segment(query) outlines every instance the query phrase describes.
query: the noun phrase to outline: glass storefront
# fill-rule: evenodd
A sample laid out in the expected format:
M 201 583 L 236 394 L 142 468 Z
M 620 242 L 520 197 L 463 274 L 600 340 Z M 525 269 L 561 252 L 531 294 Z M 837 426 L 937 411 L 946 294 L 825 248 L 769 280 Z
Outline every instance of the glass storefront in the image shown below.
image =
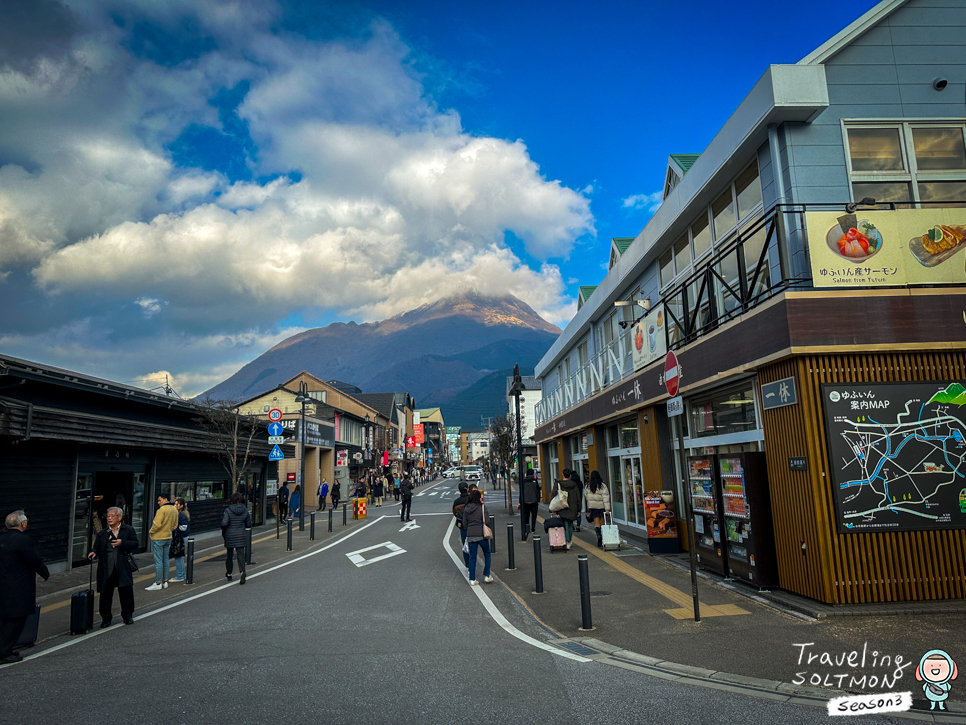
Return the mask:
M 610 488 L 613 515 L 615 520 L 629 525 L 644 527 L 646 523 L 643 474 L 642 470 L 640 442 L 637 419 L 633 417 L 606 428 L 608 469 L 608 484 Z

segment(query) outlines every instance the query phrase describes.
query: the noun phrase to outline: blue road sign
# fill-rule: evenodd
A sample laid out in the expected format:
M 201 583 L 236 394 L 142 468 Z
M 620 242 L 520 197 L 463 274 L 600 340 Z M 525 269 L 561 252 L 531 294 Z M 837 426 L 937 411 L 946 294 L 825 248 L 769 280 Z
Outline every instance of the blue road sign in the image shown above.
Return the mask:
M 283 460 L 284 456 L 277 443 L 273 448 L 269 455 L 269 461 L 276 461 Z
M 281 423 L 277 422 L 271 422 L 268 427 L 268 434 L 271 436 L 279 436 L 283 435 L 283 427 Z

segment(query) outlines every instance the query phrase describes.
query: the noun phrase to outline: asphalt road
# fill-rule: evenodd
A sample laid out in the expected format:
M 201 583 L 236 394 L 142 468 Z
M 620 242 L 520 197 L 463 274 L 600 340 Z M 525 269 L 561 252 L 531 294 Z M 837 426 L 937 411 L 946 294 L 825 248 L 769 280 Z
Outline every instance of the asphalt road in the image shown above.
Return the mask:
M 449 512 L 455 481 L 417 488 L 411 525 L 400 521 L 397 504 L 369 509 L 370 522 L 308 552 L 253 573 L 245 584 L 214 585 L 193 596 L 137 613 L 137 623 L 56 641 L 23 662 L 0 669 L 0 697 L 5 715 L 24 723 L 260 723 L 272 721 L 339 723 L 654 723 L 817 722 L 829 719 L 823 707 L 749 695 L 737 689 L 664 679 L 627 665 L 587 659 L 551 644 L 558 637 L 535 620 L 499 582 L 471 589 L 457 557 L 459 539 Z M 865 716 L 863 722 L 907 722 L 882 716 Z

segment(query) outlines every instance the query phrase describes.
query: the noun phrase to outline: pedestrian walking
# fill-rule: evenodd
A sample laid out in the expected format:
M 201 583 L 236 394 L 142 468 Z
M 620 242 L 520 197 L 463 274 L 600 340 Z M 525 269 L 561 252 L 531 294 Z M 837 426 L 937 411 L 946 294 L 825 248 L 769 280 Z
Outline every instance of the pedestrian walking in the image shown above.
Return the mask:
M 331 494 L 332 507 L 337 508 L 341 499 L 341 481 L 336 480 L 332 487 Z
M 153 591 L 168 587 L 168 577 L 170 569 L 169 554 L 172 541 L 172 534 L 178 525 L 178 512 L 171 503 L 169 494 L 165 492 L 160 492 L 157 498 L 158 507 L 149 534 L 155 565 L 155 582 L 147 587 L 146 590 Z
M 29 616 L 36 612 L 36 576 L 41 576 L 45 582 L 50 574 L 39 554 L 31 537 L 26 534 L 28 520 L 23 511 L 14 511 L 5 518 L 5 530 L 0 537 L 0 663 L 20 662 L 23 656 L 13 651 Z
M 603 526 L 605 513 L 609 513 L 611 509 L 610 493 L 597 470 L 591 472 L 590 479 L 583 493 L 584 506 L 588 516 L 592 520 L 597 536 L 597 548 L 603 548 L 601 527 Z
M 398 502 L 400 501 L 400 497 L 401 477 L 398 476 L 394 478 L 392 486 L 393 486 L 393 493 L 395 501 Z
M 477 553 L 481 547 L 484 554 L 484 562 L 483 581 L 489 583 L 494 581 L 491 575 L 491 555 L 490 542 L 484 535 L 485 511 L 479 490 L 470 491 L 468 501 L 462 510 L 463 524 L 466 530 L 466 539 L 468 543 L 469 553 L 468 572 L 471 586 L 476 586 L 480 583 L 476 579 Z
M 584 486 L 576 469 L 575 469 L 570 471 L 570 478 L 576 482 L 578 489 L 578 501 L 582 501 Z M 581 530 L 581 521 L 579 513 L 574 524 L 575 531 L 580 532 Z
M 570 469 L 564 469 L 565 478 L 554 482 L 551 497 L 551 501 L 561 489 L 567 493 L 567 506 L 555 513 L 563 520 L 567 550 L 570 550 L 574 531 L 574 523 L 581 514 L 581 501 L 579 495 L 579 491 L 576 481 L 569 477 Z
M 323 478 L 322 476 L 317 493 L 318 494 L 319 504 L 318 510 L 325 510 L 327 503 L 327 498 L 329 491 L 329 486 L 324 476 Z
M 289 511 L 290 517 L 294 518 L 299 515 L 302 503 L 301 498 L 301 488 L 299 484 L 296 484 L 295 488 L 291 494 L 289 501 Z
M 373 485 L 373 491 L 374 505 L 377 507 L 381 507 L 383 502 L 385 483 L 385 478 L 381 476 L 377 476 Z
M 190 514 L 187 507 L 185 499 L 179 497 L 175 499 L 175 508 L 178 513 L 178 525 L 173 533 L 171 555 L 175 559 L 176 571 L 176 575 L 172 582 L 186 582 L 185 555 L 185 544 L 190 526 Z
M 469 555 L 466 543 L 466 530 L 463 524 L 462 511 L 469 499 L 467 484 L 461 481 L 458 486 L 460 494 L 454 501 L 452 511 L 457 523 L 457 527 L 460 533 L 462 555 L 468 571 L 469 569 Z
M 278 490 L 277 500 L 278 508 L 278 514 L 282 520 L 286 519 L 288 516 L 288 512 L 290 493 L 287 485 L 281 485 Z
M 233 567 L 232 555 L 233 551 L 237 558 L 240 574 L 240 584 L 244 585 L 246 581 L 245 555 L 247 542 L 246 529 L 252 527 L 252 520 L 245 503 L 244 495 L 236 492 L 230 498 L 230 504 L 224 511 L 221 524 L 226 550 L 226 579 L 232 581 Z M 293 495 L 298 492 L 298 485 Z
M 535 531 L 537 523 L 538 510 L 540 499 L 540 488 L 532 469 L 527 472 L 524 478 L 521 488 L 521 498 L 523 509 L 523 522 L 528 527 L 525 531 L 524 539 L 525 541 L 529 533 Z
M 401 520 L 406 521 L 411 521 L 411 510 L 413 485 L 408 478 L 400 485 L 401 507 Z
M 98 533 L 88 557 L 92 560 L 96 558 L 98 562 L 97 573 L 97 591 L 99 595 L 99 611 L 102 629 L 109 627 L 113 619 L 112 611 L 114 592 L 117 591 L 120 602 L 122 620 L 127 626 L 134 623 L 133 617 L 135 606 L 133 586 L 134 578 L 129 558 L 139 546 L 136 530 L 130 525 L 123 523 L 123 510 L 119 507 L 111 507 L 106 511 L 107 526 Z

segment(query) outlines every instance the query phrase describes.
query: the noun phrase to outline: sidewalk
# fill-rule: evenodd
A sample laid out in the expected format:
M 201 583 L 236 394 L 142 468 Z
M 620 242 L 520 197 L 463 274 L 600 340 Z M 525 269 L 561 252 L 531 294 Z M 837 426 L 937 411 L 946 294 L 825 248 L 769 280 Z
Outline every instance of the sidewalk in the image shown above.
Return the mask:
M 150 592 L 144 589 L 155 580 L 153 556 L 150 551 L 137 554 L 135 558 L 140 568 L 135 575 L 135 627 L 138 614 L 209 587 L 225 583 L 225 550 L 219 529 L 194 535 L 195 551 L 193 584 L 171 583 L 167 589 Z M 328 510 L 316 514 L 315 541 L 310 540 L 310 511 L 305 514 L 305 531 L 299 531 L 297 518 L 293 523 L 293 551 L 287 551 L 287 525 L 282 521 L 277 539 L 275 520 L 252 530 L 252 563 L 247 570 L 253 573 L 283 559 L 304 553 L 359 525 L 363 525 L 372 519 L 354 520 L 350 509 L 347 515 L 347 525 L 343 528 L 341 506 L 333 515 L 333 532 L 328 534 Z M 67 572 L 53 573 L 46 582 L 37 579 L 37 601 L 42 607 L 37 645 L 69 634 L 70 600 L 72 593 L 88 589 L 91 567 L 82 566 Z M 120 624 L 120 604 L 116 593 L 113 604 L 114 624 Z M 100 596 L 95 594 L 94 627 L 100 627 L 100 617 L 97 611 Z M 234 583 L 239 581 L 238 565 L 234 561 Z M 174 560 L 170 561 L 170 576 L 174 578 Z M 21 649 L 26 657 L 33 649 Z M 93 572 L 96 579 L 96 563 Z
M 771 690 L 781 683 L 803 686 L 820 685 L 831 698 L 836 690 L 852 692 L 912 691 L 915 711 L 929 708 L 915 673 L 921 657 L 930 649 L 945 649 L 961 666 L 966 665 L 966 605 L 963 601 L 830 607 L 782 591 L 767 592 L 701 572 L 698 581 L 701 621 L 694 622 L 691 582 L 687 556 L 651 556 L 642 542 L 629 541 L 631 547 L 616 553 L 598 550 L 593 527 L 583 524 L 583 533 L 575 533 L 571 552 L 550 553 L 541 521 L 538 525 L 545 594 L 535 594 L 533 541 L 520 542 L 520 514 L 508 515 L 505 506 L 490 506 L 489 513 L 496 516 L 495 532 L 497 552 L 492 557 L 492 572 L 537 619 L 564 638 L 603 646 L 608 655 L 622 649 L 650 664 L 662 662 L 699 676 L 723 678 L 722 673 L 750 679 Z M 580 631 L 582 621 L 577 556 L 587 554 L 594 631 Z M 966 701 L 966 684 L 956 680 L 946 707 L 961 717 L 966 707 L 954 701 Z M 507 571 L 507 522 L 513 524 L 516 571 Z M 850 667 L 846 656 L 854 650 L 865 667 Z M 550 515 L 542 506 L 541 517 Z

